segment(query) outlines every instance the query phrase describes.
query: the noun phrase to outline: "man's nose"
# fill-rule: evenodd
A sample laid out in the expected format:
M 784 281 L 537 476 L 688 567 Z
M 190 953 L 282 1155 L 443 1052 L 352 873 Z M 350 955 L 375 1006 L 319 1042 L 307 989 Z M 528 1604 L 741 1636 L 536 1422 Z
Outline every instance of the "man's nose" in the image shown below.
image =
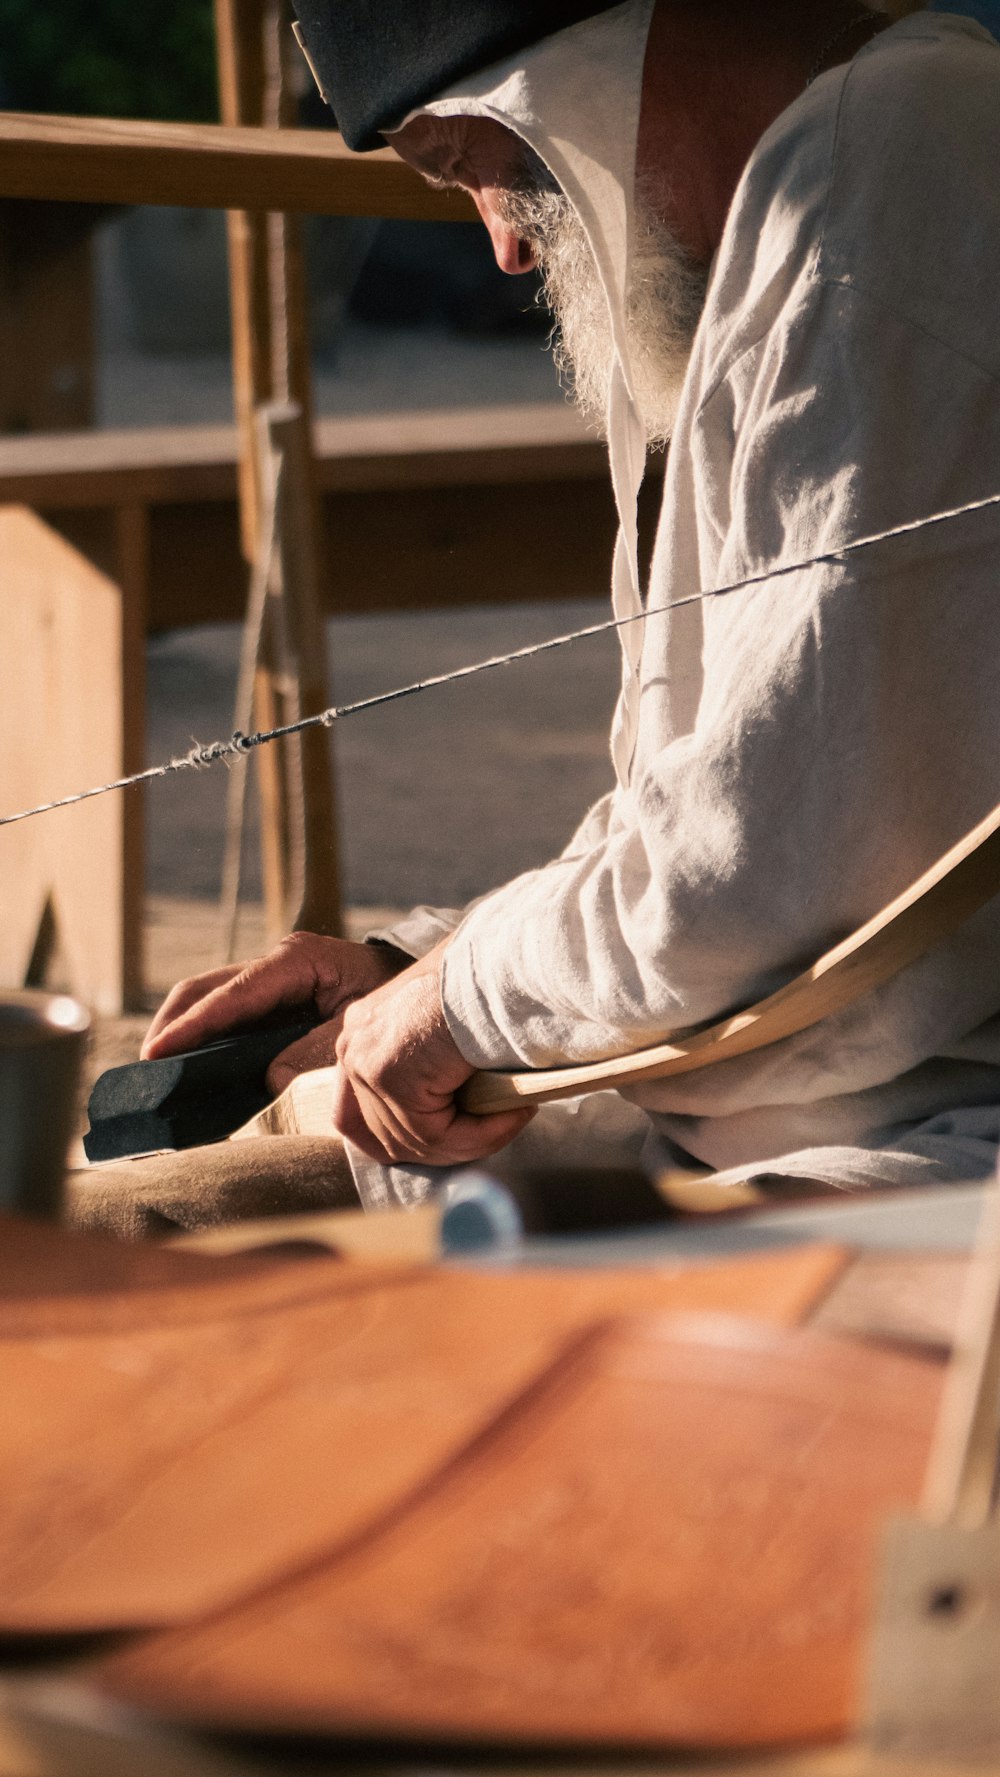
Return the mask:
M 517 235 L 503 220 L 491 202 L 489 190 L 472 191 L 473 199 L 490 236 L 497 264 L 503 272 L 509 275 L 519 275 L 531 271 L 536 263 L 530 244 Z

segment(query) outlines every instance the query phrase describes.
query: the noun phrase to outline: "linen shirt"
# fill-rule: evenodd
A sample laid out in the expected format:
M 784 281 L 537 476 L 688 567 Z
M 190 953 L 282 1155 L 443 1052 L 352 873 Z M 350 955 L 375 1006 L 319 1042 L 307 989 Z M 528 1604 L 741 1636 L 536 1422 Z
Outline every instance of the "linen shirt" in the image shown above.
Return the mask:
M 638 683 L 638 737 L 630 781 L 596 805 L 560 858 L 485 896 L 462 916 L 422 909 L 384 935 L 416 955 L 458 922 L 442 968 L 443 1007 L 458 1048 L 476 1067 L 542 1067 L 644 1048 L 667 1032 L 715 1019 L 776 989 L 888 902 L 990 810 L 1000 796 L 1000 514 L 989 508 L 816 564 L 845 545 L 1000 492 L 1000 44 L 969 18 L 919 14 L 881 33 L 847 65 L 821 77 L 770 127 L 745 169 L 716 258 L 669 455 Z M 837 1182 L 918 1176 L 928 1155 L 939 1177 L 983 1171 L 995 1156 L 1000 1108 L 1000 904 L 992 903 L 950 939 L 853 1007 L 768 1049 L 691 1074 L 638 1086 L 626 1094 L 673 1144 L 717 1169 L 805 1171 Z M 675 600 L 751 576 L 761 583 L 660 616 Z

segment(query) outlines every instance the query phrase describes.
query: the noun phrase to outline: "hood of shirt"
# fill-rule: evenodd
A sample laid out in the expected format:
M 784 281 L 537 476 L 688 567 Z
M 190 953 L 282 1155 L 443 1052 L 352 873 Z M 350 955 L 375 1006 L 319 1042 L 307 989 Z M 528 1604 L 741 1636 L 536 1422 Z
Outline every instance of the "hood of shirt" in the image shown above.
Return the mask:
M 412 110 L 404 121 L 423 114 L 483 116 L 509 128 L 538 155 L 576 210 L 589 241 L 607 300 L 614 350 L 608 392 L 607 429 L 611 473 L 620 526 L 612 566 L 612 603 L 616 618 L 635 617 L 642 609 L 637 543 L 637 497 L 645 466 L 645 429 L 634 399 L 626 323 L 626 300 L 635 223 L 635 171 L 644 57 L 654 0 L 627 0 L 622 4 L 576 23 L 510 58 L 463 79 L 431 101 Z M 612 730 L 611 752 L 619 785 L 626 788 L 635 745 L 638 711 L 638 670 L 643 624 L 637 620 L 619 629 L 623 660 L 623 687 Z

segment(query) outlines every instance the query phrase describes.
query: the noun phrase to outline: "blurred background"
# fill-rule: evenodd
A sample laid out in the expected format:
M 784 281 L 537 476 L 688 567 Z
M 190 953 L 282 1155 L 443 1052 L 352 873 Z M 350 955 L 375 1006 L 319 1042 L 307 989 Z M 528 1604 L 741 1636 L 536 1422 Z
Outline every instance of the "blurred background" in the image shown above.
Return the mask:
M 598 621 L 606 615 L 614 519 L 603 446 L 584 432 L 555 377 L 535 278 L 504 278 L 479 223 L 431 219 L 396 221 L 355 215 L 280 220 L 206 210 L 67 202 L 57 185 L 42 202 L 0 197 L 0 806 L 9 811 L 106 780 L 228 734 L 249 719 L 235 708 L 245 609 L 254 559 L 261 559 L 247 470 L 261 471 L 250 425 L 273 396 L 283 324 L 287 367 L 299 352 L 288 388 L 315 421 L 306 468 L 315 602 L 322 608 L 327 655 L 323 701 L 349 702 Z M 339 900 L 349 936 L 421 901 L 456 906 L 560 851 L 586 809 L 612 782 L 606 739 L 618 683 L 618 643 L 611 634 L 336 723 L 320 757 L 334 812 L 323 828 L 319 875 Z M 171 778 L 0 832 L 0 976 L 73 988 L 104 1016 L 95 1063 L 132 1051 L 151 1006 L 179 978 L 232 955 L 252 955 L 289 926 L 296 901 L 275 884 L 275 844 L 287 848 L 291 804 L 252 772 L 235 920 L 224 888 L 229 774 L 223 767 Z M 332 126 L 290 33 L 286 0 L 0 0 L 0 111 L 211 125 L 267 122 L 325 131 Z M 234 227 L 266 242 L 269 299 L 250 309 L 233 253 Z M 648 477 L 639 518 L 647 549 L 658 505 L 657 475 Z M 270 396 L 246 363 L 270 355 Z M 912 0 L 893 0 L 888 10 L 912 10 Z
M 617 685 L 617 643 L 605 637 L 344 722 L 333 738 L 342 889 L 351 931 L 417 901 L 457 904 L 558 851 L 588 804 L 610 784 L 606 736 Z M 214 211 L 0 200 L 0 464 L 19 470 L 26 449 L 78 453 L 88 437 L 162 439 L 201 438 L 234 420 L 225 216 Z M 468 412 L 488 440 L 491 408 L 566 408 L 546 344 L 550 323 L 532 278 L 504 278 L 478 223 L 305 218 L 312 393 L 316 417 L 428 415 Z M 193 122 L 218 120 L 215 22 L 211 0 L 178 0 L 150 11 L 123 0 L 0 0 L 0 108 L 11 110 Z M 326 623 L 331 694 L 343 702 L 596 620 L 605 613 L 610 517 L 606 488 L 594 481 L 601 547 L 592 551 L 575 598 L 571 565 L 549 598 L 553 554 L 522 535 L 518 503 L 490 515 L 490 569 L 505 602 L 468 602 L 451 586 L 445 608 L 365 613 L 366 509 L 350 535 L 351 613 Z M 147 1008 L 177 976 L 220 959 L 219 897 L 228 773 L 219 768 L 154 784 L 144 795 L 146 956 L 138 1001 Z M 151 762 L 231 731 L 240 637 L 238 623 L 150 623 L 146 644 L 145 754 Z M 249 952 L 262 944 L 256 803 L 251 796 L 245 845 L 240 943 Z M 302 127 L 330 127 L 303 61 L 290 61 L 295 118 Z M 407 510 L 391 515 L 392 490 L 382 505 L 399 539 L 391 565 L 402 586 L 408 573 Z M 543 479 L 521 493 L 558 539 L 558 489 L 548 499 Z M 214 572 L 187 544 L 177 558 L 177 576 Z M 185 612 L 199 605 L 196 583 L 180 599 Z M 50 980 L 59 975 L 58 942 L 46 963 Z M 19 663 L 8 655 L 1 667 L 10 685 Z M 434 541 L 447 570 L 448 537 Z M 459 484 L 452 510 L 469 500 Z

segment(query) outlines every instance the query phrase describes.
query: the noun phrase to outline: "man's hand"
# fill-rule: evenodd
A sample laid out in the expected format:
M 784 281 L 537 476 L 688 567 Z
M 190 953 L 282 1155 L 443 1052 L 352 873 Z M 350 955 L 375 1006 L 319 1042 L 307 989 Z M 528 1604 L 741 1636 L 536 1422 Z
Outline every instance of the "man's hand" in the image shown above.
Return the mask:
M 407 966 L 408 958 L 388 946 L 362 944 L 300 931 L 287 937 L 269 954 L 245 964 L 227 966 L 184 981 L 173 988 L 149 1028 L 140 1054 L 147 1060 L 196 1048 L 242 1025 L 248 1024 L 282 1007 L 293 1008 L 313 1004 L 326 1021 L 282 1053 L 272 1064 L 267 1083 L 278 1094 L 301 1071 L 333 1064 L 341 1017 L 348 1003 L 374 990 Z
M 455 1103 L 455 1093 L 473 1072 L 450 1035 L 441 1005 L 440 966 L 447 939 L 396 978 L 347 1008 L 336 1047 L 338 1070 L 333 1122 L 341 1134 L 370 1157 L 382 1162 L 420 1162 L 437 1165 L 461 1164 L 489 1155 L 506 1145 L 532 1119 L 532 1109 L 481 1117 L 462 1112 Z

